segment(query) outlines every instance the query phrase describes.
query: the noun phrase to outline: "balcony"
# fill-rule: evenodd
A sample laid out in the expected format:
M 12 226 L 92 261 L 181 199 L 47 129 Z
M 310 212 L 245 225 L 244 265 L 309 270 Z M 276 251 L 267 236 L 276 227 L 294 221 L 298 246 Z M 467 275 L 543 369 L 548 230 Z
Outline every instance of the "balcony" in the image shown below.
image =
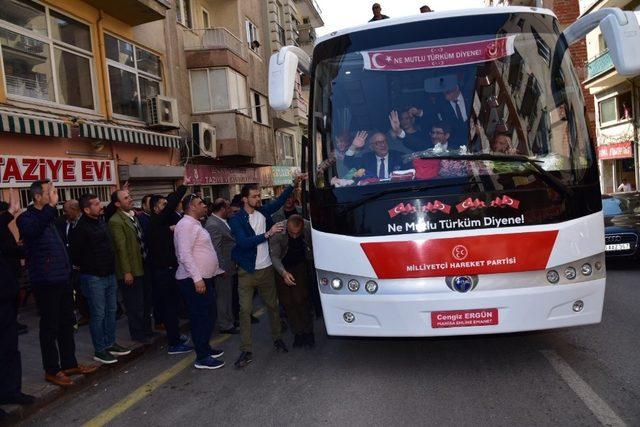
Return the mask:
M 591 60 L 586 63 L 587 71 L 587 80 L 593 79 L 609 71 L 615 69 L 611 59 L 609 51 L 607 49 Z
M 131 26 L 135 26 L 164 19 L 167 11 L 171 6 L 170 0 L 83 0 L 87 3 L 94 7 L 103 11 L 109 15 Z
M 249 71 L 247 48 L 243 42 L 225 28 L 209 28 L 211 29 L 197 30 L 184 33 L 184 40 L 187 68 L 226 67 L 231 67 L 247 77 Z
M 312 26 L 316 28 L 323 26 L 324 22 L 321 15 L 322 11 L 319 5 L 316 0 L 294 0 L 296 4 L 297 4 L 301 14 L 308 18 Z

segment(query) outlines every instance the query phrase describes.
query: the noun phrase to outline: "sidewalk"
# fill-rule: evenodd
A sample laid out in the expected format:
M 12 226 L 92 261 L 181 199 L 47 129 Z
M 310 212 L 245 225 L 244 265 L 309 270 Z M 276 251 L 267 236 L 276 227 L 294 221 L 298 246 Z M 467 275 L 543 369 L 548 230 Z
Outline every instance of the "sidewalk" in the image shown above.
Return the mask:
M 132 353 L 127 356 L 120 356 L 118 363 L 110 365 L 103 365 L 93 361 L 93 349 L 88 325 L 80 326 L 75 335 L 76 355 L 79 364 L 99 364 L 100 368 L 94 373 L 86 377 L 80 376 L 73 376 L 76 385 L 67 389 L 48 383 L 44 379 L 38 333 L 39 318 L 36 311 L 35 304 L 31 304 L 20 310 L 19 321 L 27 325 L 29 329 L 27 334 L 19 336 L 19 348 L 22 360 L 22 391 L 37 398 L 35 404 L 27 406 L 13 405 L 0 405 L 0 408 L 9 414 L 7 421 L 11 423 L 24 419 L 42 407 L 69 392 L 75 391 L 88 385 L 92 381 L 109 374 L 112 370 L 121 368 L 123 364 L 142 355 L 146 350 L 166 345 L 165 333 L 160 333 L 151 340 L 151 344 L 146 346 L 132 342 L 129 338 L 126 316 L 122 316 L 117 322 L 116 338 L 118 343 L 131 349 Z M 182 327 L 188 321 L 181 320 Z

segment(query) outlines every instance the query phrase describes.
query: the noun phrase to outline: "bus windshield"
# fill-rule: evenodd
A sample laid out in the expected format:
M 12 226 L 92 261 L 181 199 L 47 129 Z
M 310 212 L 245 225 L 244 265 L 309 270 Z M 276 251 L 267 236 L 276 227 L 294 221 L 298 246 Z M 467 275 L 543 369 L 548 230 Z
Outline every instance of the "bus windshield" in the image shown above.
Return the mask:
M 594 167 L 594 154 L 587 131 L 579 82 L 573 70 L 566 45 L 558 36 L 555 21 L 530 14 L 515 14 L 492 18 L 482 17 L 484 24 L 474 23 L 474 30 L 451 37 L 440 37 L 465 32 L 455 27 L 467 25 L 462 22 L 452 24 L 436 38 L 422 39 L 411 33 L 403 41 L 394 35 L 378 45 L 349 39 L 328 40 L 315 58 L 313 116 L 313 154 L 316 188 L 333 188 L 384 185 L 396 182 L 458 179 L 468 177 L 493 180 L 496 186 L 503 189 L 529 188 L 545 185 L 528 160 L 535 162 L 565 185 L 579 185 Z M 426 21 L 422 25 L 434 27 L 434 23 Z

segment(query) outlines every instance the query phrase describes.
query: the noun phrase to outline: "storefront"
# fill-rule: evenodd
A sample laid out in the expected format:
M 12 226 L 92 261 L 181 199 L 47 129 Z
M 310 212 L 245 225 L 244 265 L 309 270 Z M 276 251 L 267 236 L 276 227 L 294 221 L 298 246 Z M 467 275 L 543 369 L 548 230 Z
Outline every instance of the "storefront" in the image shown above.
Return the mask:
M 147 178 L 149 183 L 157 181 L 163 185 L 162 190 L 173 189 L 173 180 L 183 176 L 183 169 L 175 170 L 170 164 L 178 161 L 177 149 L 180 143 L 180 137 L 111 123 L 65 120 L 56 116 L 0 108 L 0 180 L 0 199 L 7 200 L 9 188 L 19 189 L 21 205 L 24 209 L 29 203 L 28 188 L 35 180 L 50 179 L 59 188 L 60 204 L 67 200 L 74 199 L 87 192 L 95 193 L 104 201 L 108 201 L 110 194 L 122 182 L 123 172 L 118 168 L 124 165 L 132 179 Z M 140 191 L 146 192 L 152 188 L 139 186 Z M 132 184 L 132 191 L 136 191 L 136 186 Z
M 622 183 L 623 179 L 632 185 L 633 189 L 637 189 L 634 152 L 633 147 L 633 142 L 629 140 L 620 142 L 598 145 L 598 158 L 600 162 L 601 184 L 601 189 L 603 193 L 611 193 L 617 191 L 618 186 Z
M 257 168 L 245 167 L 232 167 L 208 165 L 187 165 L 185 168 L 185 184 L 194 186 L 194 191 L 201 192 L 206 201 L 212 201 L 218 197 L 223 197 L 230 200 L 234 195 L 239 193 L 242 185 L 247 184 L 260 184 L 261 182 Z
M 293 166 L 283 166 L 277 165 L 271 167 L 272 180 L 274 188 L 274 196 L 278 197 L 286 187 L 292 184 L 293 178 L 295 174 L 301 170 L 297 167 Z

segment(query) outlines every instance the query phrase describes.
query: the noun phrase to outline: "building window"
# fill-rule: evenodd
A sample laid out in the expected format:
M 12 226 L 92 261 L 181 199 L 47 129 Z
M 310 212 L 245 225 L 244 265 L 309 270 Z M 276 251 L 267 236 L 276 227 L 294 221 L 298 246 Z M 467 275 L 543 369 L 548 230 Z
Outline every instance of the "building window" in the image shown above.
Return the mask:
M 252 117 L 254 121 L 259 123 L 268 125 L 268 117 L 267 98 L 260 94 L 254 91 L 251 91 L 251 97 Z
M 210 16 L 209 12 L 205 9 L 203 7 L 202 12 L 202 17 L 203 27 L 204 29 L 208 29 L 211 28 L 210 21 Z
M 247 100 L 247 85 L 246 78 L 237 72 L 229 68 L 211 68 L 207 69 L 190 70 L 190 84 L 193 112 L 196 113 L 220 111 L 237 110 L 243 114 L 248 115 Z
M 50 8 L 29 0 L 0 0 L 0 42 L 7 95 L 22 98 L 56 103 L 95 111 L 93 70 L 94 66 L 90 26 Z
M 608 124 L 614 124 L 620 121 L 628 120 L 633 118 L 633 114 L 631 98 L 631 92 L 627 92 L 608 98 L 602 101 L 598 102 L 600 125 Z
M 258 29 L 253 22 L 247 19 L 245 22 L 247 39 L 247 42 L 250 49 L 257 54 L 259 53 L 260 42 L 259 41 L 259 33 Z
M 159 56 L 130 43 L 105 33 L 105 45 L 107 60 L 112 109 L 114 114 L 143 119 L 146 107 L 146 99 L 161 94 L 161 64 Z
M 64 203 L 69 200 L 78 200 L 82 195 L 91 193 L 97 195 L 103 204 L 109 203 L 110 197 L 110 186 L 75 186 L 71 187 L 56 187 L 58 191 L 59 199 L 58 203 L 56 207 L 58 210 L 59 214 L 62 214 L 62 208 Z M 22 209 L 26 209 L 31 203 L 29 196 L 29 188 L 24 188 L 19 190 L 20 205 Z
M 287 166 L 295 166 L 295 158 L 294 139 L 293 135 L 281 132 L 276 132 L 276 139 L 281 151 L 283 160 L 282 161 L 282 165 Z
M 183 25 L 188 28 L 193 28 L 192 23 L 191 0 L 177 0 L 176 5 L 176 10 L 177 22 Z

